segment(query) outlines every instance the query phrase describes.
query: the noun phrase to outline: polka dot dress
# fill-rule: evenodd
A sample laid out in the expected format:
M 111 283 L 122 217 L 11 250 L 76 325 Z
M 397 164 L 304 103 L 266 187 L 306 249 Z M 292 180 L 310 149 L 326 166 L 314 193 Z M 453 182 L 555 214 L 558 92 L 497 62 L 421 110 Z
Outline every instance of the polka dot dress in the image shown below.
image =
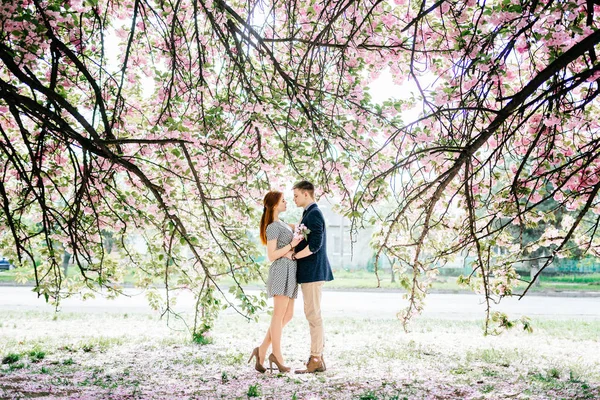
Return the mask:
M 274 261 L 270 266 L 267 284 L 267 294 L 269 298 L 275 295 L 283 295 L 295 299 L 298 294 L 298 287 L 296 277 L 297 266 L 296 261 L 283 257 Z M 293 237 L 293 233 L 290 226 L 280 221 L 275 221 L 267 226 L 266 232 L 267 240 L 277 240 L 277 249 L 287 246 L 291 243 Z

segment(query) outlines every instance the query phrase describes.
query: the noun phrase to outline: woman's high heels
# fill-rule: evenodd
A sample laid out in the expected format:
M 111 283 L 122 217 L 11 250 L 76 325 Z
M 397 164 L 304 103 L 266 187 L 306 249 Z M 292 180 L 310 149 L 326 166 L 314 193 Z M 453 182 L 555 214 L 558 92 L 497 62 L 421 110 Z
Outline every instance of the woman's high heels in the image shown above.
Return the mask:
M 259 352 L 259 347 L 255 347 L 248 361 L 249 364 L 253 357 L 254 358 L 256 359 L 255 362 L 255 369 L 259 372 L 263 373 L 267 371 L 266 370 L 260 361 Z
M 285 366 L 280 363 L 274 355 L 275 354 L 271 353 L 268 358 L 270 363 L 270 369 L 272 373 L 273 369 L 272 365 L 275 364 L 280 372 L 289 372 L 290 370 L 290 368 Z

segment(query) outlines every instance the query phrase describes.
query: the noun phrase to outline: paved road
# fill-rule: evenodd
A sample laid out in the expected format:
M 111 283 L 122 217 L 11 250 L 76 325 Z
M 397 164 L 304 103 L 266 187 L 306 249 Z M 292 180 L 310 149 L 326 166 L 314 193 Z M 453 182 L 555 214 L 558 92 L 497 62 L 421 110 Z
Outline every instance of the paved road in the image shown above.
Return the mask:
M 600 319 L 600 297 L 560 297 L 530 296 L 522 300 L 512 299 L 504 299 L 495 309 L 507 312 L 513 317 L 523 316 L 565 319 Z M 395 318 L 396 313 L 407 303 L 402 298 L 402 294 L 397 292 L 325 291 L 323 295 L 323 313 L 329 317 L 348 316 L 370 318 Z M 481 297 L 473 294 L 430 294 L 427 298 L 424 316 L 433 318 L 454 319 L 483 319 L 485 309 Z M 152 313 L 141 290 L 126 289 L 128 296 L 110 300 L 100 297 L 83 301 L 78 298 L 71 298 L 63 301 L 61 309 L 66 312 Z M 53 310 L 52 306 L 45 303 L 43 299 L 38 299 L 29 287 L 0 287 L 0 308 L 4 310 Z M 190 294 L 181 294 L 178 298 L 177 309 L 181 311 L 191 310 L 194 303 Z M 296 312 L 302 313 L 301 293 L 296 303 Z M 248 294 L 259 294 L 254 290 Z M 232 309 L 226 313 L 234 313 Z

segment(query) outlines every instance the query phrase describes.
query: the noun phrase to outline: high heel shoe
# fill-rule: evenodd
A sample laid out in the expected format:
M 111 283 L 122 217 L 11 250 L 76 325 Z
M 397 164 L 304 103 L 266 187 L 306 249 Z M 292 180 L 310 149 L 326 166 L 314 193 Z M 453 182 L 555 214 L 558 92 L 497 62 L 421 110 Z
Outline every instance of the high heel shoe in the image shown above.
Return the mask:
M 259 372 L 263 373 L 267 371 L 266 370 L 260 361 L 259 352 L 259 347 L 255 347 L 248 361 L 249 364 L 253 357 L 254 358 L 256 359 L 255 364 L 255 369 Z
M 273 366 L 272 368 L 273 363 L 276 365 L 280 373 L 281 372 L 289 372 L 290 370 L 290 368 L 285 366 L 280 363 L 274 355 L 275 354 L 271 353 L 268 358 L 270 363 L 270 367 L 271 373 L 273 370 Z

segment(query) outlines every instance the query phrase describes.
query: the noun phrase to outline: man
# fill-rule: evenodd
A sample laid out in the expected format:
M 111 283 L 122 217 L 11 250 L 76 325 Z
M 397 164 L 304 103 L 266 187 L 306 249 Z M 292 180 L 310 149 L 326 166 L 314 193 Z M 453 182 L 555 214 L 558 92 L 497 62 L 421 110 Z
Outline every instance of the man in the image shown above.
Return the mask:
M 297 260 L 297 281 L 301 286 L 304 303 L 304 310 L 306 318 L 309 323 L 311 340 L 311 354 L 304 370 L 296 370 L 295 373 L 307 373 L 322 372 L 326 370 L 325 364 L 323 360 L 324 334 L 323 324 L 321 316 L 321 295 L 324 282 L 333 280 L 333 276 L 326 252 L 326 233 L 325 220 L 314 199 L 314 185 L 307 181 L 301 181 L 294 185 L 294 201 L 297 206 L 305 208 L 301 222 L 310 230 L 306 240 L 301 241 L 296 247 L 292 259 Z

